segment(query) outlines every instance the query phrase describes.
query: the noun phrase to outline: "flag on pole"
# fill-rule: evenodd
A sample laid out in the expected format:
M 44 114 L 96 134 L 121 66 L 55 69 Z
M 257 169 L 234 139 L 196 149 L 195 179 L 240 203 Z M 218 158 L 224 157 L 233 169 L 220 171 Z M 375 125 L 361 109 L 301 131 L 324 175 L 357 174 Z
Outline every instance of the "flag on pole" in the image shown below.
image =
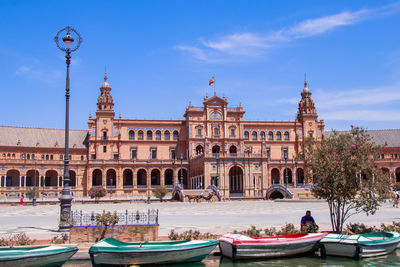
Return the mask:
M 211 86 L 212 83 L 213 85 L 214 81 L 214 77 L 213 75 L 209 82 L 209 86 Z

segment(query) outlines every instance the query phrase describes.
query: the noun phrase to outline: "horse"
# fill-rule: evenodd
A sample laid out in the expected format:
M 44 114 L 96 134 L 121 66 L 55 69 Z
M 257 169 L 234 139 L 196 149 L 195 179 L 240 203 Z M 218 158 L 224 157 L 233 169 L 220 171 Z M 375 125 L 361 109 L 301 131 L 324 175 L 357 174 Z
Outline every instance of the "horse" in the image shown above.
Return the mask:
M 198 196 L 196 195 L 185 195 L 185 199 L 186 197 L 191 204 L 192 199 L 193 200 L 197 202 L 198 200 Z

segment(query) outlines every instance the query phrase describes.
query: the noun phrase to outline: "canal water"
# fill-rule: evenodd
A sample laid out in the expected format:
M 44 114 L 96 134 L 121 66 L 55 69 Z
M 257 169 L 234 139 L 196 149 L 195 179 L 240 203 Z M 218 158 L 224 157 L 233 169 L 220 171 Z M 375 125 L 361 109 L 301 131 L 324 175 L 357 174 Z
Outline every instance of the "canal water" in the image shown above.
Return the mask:
M 157 266 L 199 267 L 208 266 L 235 267 L 256 267 L 260 266 L 281 267 L 315 267 L 319 266 L 328 267 L 350 267 L 354 266 L 361 267 L 391 267 L 400 266 L 400 249 L 399 249 L 389 255 L 385 256 L 365 259 L 357 261 L 350 259 L 338 257 L 328 257 L 324 259 L 319 258 L 317 255 L 282 259 L 276 259 L 253 261 L 241 261 L 233 262 L 228 259 L 215 256 L 209 256 L 201 262 L 196 263 L 184 264 L 158 265 Z M 87 267 L 92 266 L 90 261 L 70 261 L 62 266 L 73 267 Z

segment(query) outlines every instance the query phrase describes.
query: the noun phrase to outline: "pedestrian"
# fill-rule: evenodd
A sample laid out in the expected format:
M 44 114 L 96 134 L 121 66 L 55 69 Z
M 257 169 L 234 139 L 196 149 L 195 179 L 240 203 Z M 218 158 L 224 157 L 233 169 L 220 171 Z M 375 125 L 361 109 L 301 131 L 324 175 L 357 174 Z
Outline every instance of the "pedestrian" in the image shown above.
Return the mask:
M 307 210 L 305 216 L 304 215 L 301 219 L 301 232 L 307 232 L 307 226 L 311 224 L 314 228 L 317 227 L 317 226 L 314 219 L 311 215 L 311 211 L 309 210 Z
M 23 196 L 22 196 L 19 203 L 22 207 L 24 202 L 23 200 Z
M 393 207 L 394 207 L 398 208 L 400 196 L 399 192 L 396 190 L 394 190 L 393 193 Z

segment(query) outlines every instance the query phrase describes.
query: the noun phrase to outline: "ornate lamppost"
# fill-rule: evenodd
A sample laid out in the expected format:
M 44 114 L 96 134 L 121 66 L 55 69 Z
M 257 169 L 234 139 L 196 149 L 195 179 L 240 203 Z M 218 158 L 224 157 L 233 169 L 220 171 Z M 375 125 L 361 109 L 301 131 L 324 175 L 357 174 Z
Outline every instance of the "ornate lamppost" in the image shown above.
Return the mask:
M 151 204 L 150 190 L 151 184 L 151 172 L 150 174 L 150 179 L 147 183 L 147 204 Z M 147 163 L 147 175 L 149 175 L 149 168 L 150 160 L 148 160 Z
M 296 188 L 298 185 L 298 181 L 299 183 L 298 176 L 298 172 L 297 168 L 298 164 L 298 160 L 296 156 L 295 159 L 295 165 L 296 179 Z
M 217 170 L 216 185 L 217 188 L 219 188 L 219 153 L 216 153 Z
M 182 170 L 183 166 L 182 168 L 183 160 L 183 153 L 181 153 L 180 156 L 181 165 L 180 172 L 179 183 L 183 189 L 183 168 Z
M 37 160 L 35 157 L 34 162 L 35 162 L 34 175 L 34 180 L 33 195 L 32 205 L 35 206 L 37 205 L 36 192 L 36 172 Z
M 284 150 L 285 167 L 285 184 L 286 188 L 288 184 L 288 175 L 287 164 L 288 154 L 287 150 Z
M 69 167 L 69 105 L 70 91 L 69 68 L 71 60 L 71 53 L 77 50 L 81 46 L 82 39 L 79 33 L 74 29 L 68 26 L 58 31 L 54 39 L 57 46 L 60 50 L 66 52 L 66 63 L 67 67 L 66 72 L 66 104 L 65 127 L 65 144 L 64 167 L 63 185 L 62 194 L 60 198 L 59 197 L 61 210 L 60 211 L 60 216 L 59 231 L 67 231 L 71 228 L 70 219 L 71 209 L 72 195 L 71 197 L 69 182 L 70 182 Z
M 176 186 L 174 177 L 175 173 L 175 153 L 173 153 L 172 156 L 172 161 L 173 175 L 172 174 L 173 178 L 172 176 L 174 187 L 175 189 L 175 185 Z

